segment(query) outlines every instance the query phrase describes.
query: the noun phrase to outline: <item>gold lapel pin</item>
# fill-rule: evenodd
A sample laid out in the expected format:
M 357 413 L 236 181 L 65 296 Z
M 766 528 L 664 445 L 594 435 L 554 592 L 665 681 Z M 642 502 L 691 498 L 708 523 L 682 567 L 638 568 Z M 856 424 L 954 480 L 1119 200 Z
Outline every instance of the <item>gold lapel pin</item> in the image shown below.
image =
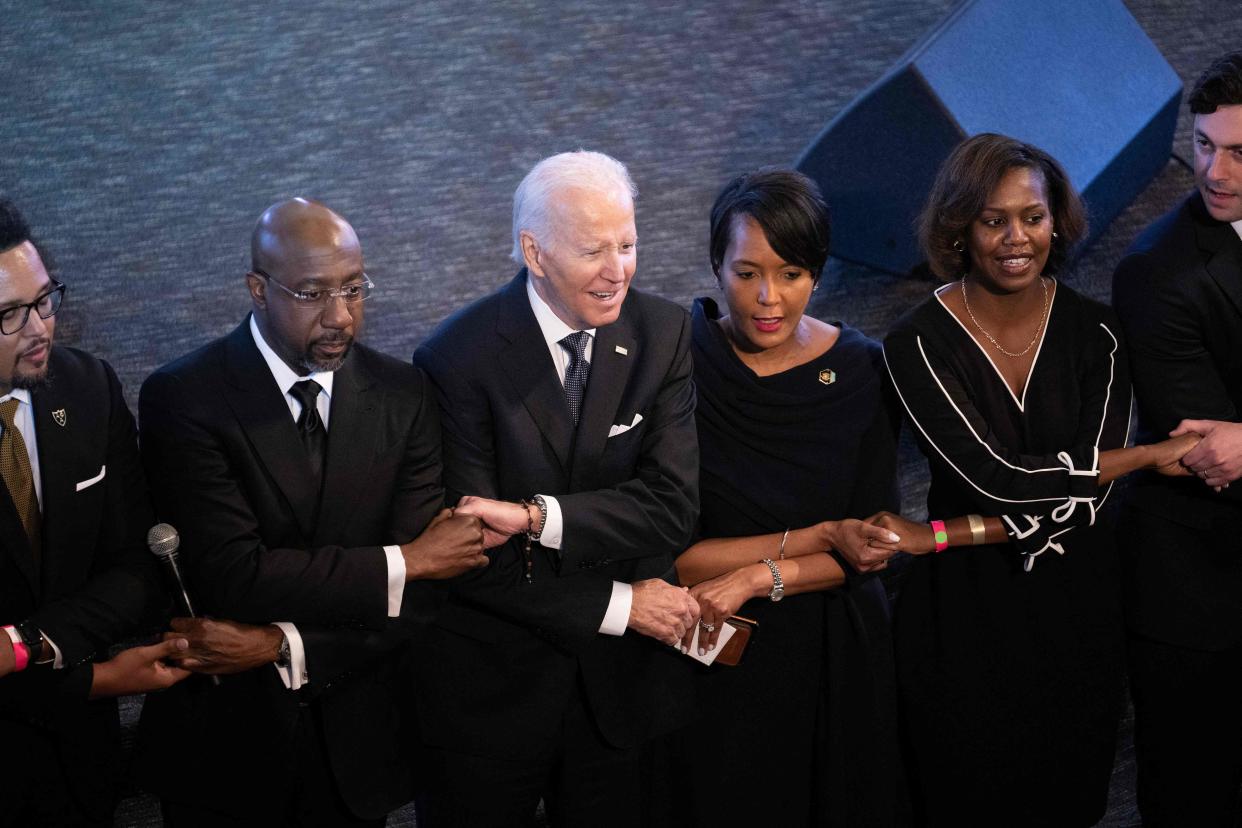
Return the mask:
M 619 345 L 615 345 L 615 352 L 621 355 L 628 355 L 628 349 Z
M 62 408 L 52 412 L 52 416 L 57 425 L 61 427 L 65 427 L 67 420 L 67 414 L 66 409 Z
M 836 372 L 830 369 L 824 369 L 819 372 L 818 378 L 821 383 L 825 385 L 833 384 L 836 380 Z

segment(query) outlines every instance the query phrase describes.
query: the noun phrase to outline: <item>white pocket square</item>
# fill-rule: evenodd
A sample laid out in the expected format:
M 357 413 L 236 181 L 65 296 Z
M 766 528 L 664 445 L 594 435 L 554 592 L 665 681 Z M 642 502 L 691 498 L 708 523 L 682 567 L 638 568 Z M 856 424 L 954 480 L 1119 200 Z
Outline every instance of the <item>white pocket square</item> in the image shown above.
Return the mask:
M 628 425 L 618 424 L 611 426 L 608 436 L 610 438 L 622 434 L 638 425 L 644 419 L 640 413 L 636 413 L 634 417 L 633 422 Z
M 106 465 L 103 465 L 96 476 L 86 480 L 77 483 L 75 491 L 79 492 L 103 480 L 106 474 Z

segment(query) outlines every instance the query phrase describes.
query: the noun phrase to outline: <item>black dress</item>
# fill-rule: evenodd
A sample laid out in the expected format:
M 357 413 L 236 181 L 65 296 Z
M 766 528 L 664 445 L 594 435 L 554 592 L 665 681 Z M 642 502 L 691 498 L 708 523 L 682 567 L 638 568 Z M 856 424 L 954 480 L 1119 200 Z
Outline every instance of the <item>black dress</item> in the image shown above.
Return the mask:
M 902 318 L 885 340 L 884 353 L 892 380 L 931 469 L 928 516 L 943 519 L 972 513 L 1004 517 L 1011 543 L 952 549 L 911 559 L 903 576 L 894 617 L 900 700 L 911 746 L 912 780 L 932 825 L 1088 826 L 1104 815 L 1122 698 L 1122 634 L 1116 552 L 1103 509 L 1112 487 L 1097 485 L 1098 452 L 1125 446 L 1132 395 L 1118 326 L 1110 310 L 1059 284 L 1023 395 L 1015 398 L 985 351 L 935 295 Z
M 894 686 L 887 602 L 879 580 L 864 576 L 837 590 L 791 596 L 776 604 L 764 599 L 748 601 L 738 612 L 760 623 L 741 666 L 702 668 L 700 695 L 704 717 L 683 736 L 690 747 L 688 791 L 695 825 L 854 826 L 892 825 L 897 775 Z M 895 506 L 896 417 L 886 405 L 880 347 L 858 331 L 842 326 L 839 340 L 822 356 L 777 375 L 759 377 L 738 359 L 719 325 L 716 303 L 700 298 L 693 308 L 693 344 L 701 466 L 701 537 L 755 536 L 847 517 L 863 517 Z

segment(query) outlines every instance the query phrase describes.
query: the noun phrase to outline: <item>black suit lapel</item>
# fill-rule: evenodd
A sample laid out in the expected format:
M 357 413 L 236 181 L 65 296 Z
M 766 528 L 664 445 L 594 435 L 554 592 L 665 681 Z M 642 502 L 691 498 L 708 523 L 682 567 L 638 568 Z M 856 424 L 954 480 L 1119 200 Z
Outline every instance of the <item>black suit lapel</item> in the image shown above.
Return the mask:
M 313 535 L 319 491 L 311 476 L 310 466 L 288 406 L 252 337 L 248 318 L 226 340 L 224 394 L 256 454 L 286 498 L 306 539 Z
M 1236 311 L 1242 314 L 1242 240 L 1230 224 L 1212 219 L 1202 204 L 1201 197 L 1196 193 L 1192 198 L 1191 210 L 1196 220 L 1196 236 L 1201 250 L 1205 256 L 1205 267 L 1232 303 Z
M 357 513 L 356 493 L 362 489 L 376 455 L 375 444 L 379 434 L 374 417 L 384 392 L 374 386 L 373 378 L 362 370 L 357 349 L 335 373 L 328 424 L 328 452 L 316 534 L 326 531 L 333 537 L 339 537 L 348 526 L 351 516 Z
M 75 470 L 80 471 L 82 465 L 75 450 L 83 439 L 90 440 L 91 435 L 82 431 L 89 421 L 76 407 L 78 400 L 72 396 L 73 389 L 54 381 L 32 394 L 34 421 L 40 468 L 41 508 L 42 520 L 41 535 L 40 576 L 45 584 L 55 583 L 53 568 L 69 565 L 62 555 L 73 554 L 74 550 L 65 548 L 61 540 L 73 524 L 72 499 L 79 481 L 73 479 Z M 90 469 L 92 477 L 102 469 Z
M 577 432 L 571 476 L 571 490 L 594 488 L 595 471 L 605 446 L 633 366 L 639 357 L 638 347 L 624 310 L 616 323 L 598 329 L 592 353 L 591 369 Z
M 554 451 L 563 468 L 568 472 L 574 437 L 574 427 L 556 369 L 526 293 L 526 272 L 524 268 L 503 290 L 503 301 L 498 322 L 498 332 L 509 344 L 501 353 L 502 369 L 516 390 L 533 420 Z

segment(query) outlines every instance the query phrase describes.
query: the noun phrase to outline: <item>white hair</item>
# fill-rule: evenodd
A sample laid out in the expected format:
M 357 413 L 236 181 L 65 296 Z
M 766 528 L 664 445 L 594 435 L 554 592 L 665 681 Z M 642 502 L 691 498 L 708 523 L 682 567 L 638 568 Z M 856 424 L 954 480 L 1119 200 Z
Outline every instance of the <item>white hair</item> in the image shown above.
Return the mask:
M 524 231 L 531 233 L 542 246 L 550 246 L 555 234 L 552 218 L 552 209 L 555 193 L 567 188 L 580 188 L 608 194 L 627 194 L 632 201 L 637 198 L 638 191 L 624 164 L 608 155 L 594 151 L 579 150 L 572 152 L 565 152 L 545 158 L 533 167 L 518 186 L 514 194 L 511 256 L 519 265 L 524 263 L 520 234 Z

